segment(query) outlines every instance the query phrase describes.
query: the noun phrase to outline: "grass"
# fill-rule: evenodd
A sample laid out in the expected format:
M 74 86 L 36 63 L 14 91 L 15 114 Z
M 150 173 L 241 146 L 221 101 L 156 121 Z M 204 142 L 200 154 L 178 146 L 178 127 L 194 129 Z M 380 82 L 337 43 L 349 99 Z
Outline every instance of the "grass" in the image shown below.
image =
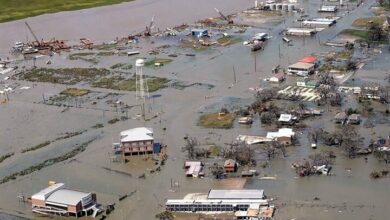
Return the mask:
M 31 69 L 26 71 L 19 75 L 19 80 L 25 80 L 35 82 L 42 82 L 55 83 L 62 84 L 73 85 L 82 81 L 92 81 L 97 78 L 102 77 L 109 74 L 109 70 L 105 69 L 89 68 L 65 68 L 61 69 L 39 68 Z
M 0 163 L 1 163 L 8 158 L 14 155 L 13 151 L 12 153 L 7 154 L 0 156 Z
M 85 129 L 84 131 L 72 132 L 66 132 L 64 136 L 57 137 L 55 140 L 51 141 L 46 141 L 37 145 L 27 148 L 21 150 L 21 153 L 24 153 L 37 150 L 45 147 L 52 143 L 56 142 L 57 141 L 73 137 L 81 134 L 85 132 Z
M 30 151 L 34 151 L 49 145 L 51 142 L 49 141 L 45 141 L 47 142 L 44 142 L 32 147 L 24 149 L 21 150 L 21 153 L 25 153 Z
M 206 128 L 225 129 L 228 129 L 233 127 L 233 125 L 236 115 L 233 113 L 228 113 L 222 116 L 219 116 L 219 113 L 208 113 L 210 114 L 205 114 L 200 117 L 198 123 L 198 125 Z
M 88 94 L 91 91 L 87 89 L 68 88 L 67 89 L 59 93 L 62 95 L 73 97 L 83 96 Z
M 375 23 L 373 24 L 382 26 L 385 20 L 385 17 L 381 16 L 373 16 L 375 17 L 360 18 L 356 19 L 353 23 L 352 25 L 354 26 L 361 27 L 367 27 L 370 22 Z
M 92 86 L 102 88 L 112 89 L 116 90 L 135 91 L 136 89 L 136 83 L 135 78 L 125 79 L 122 77 L 118 76 L 114 76 L 112 77 L 106 77 L 99 80 L 93 83 Z M 149 92 L 154 92 L 165 87 L 166 85 L 170 80 L 165 78 L 157 77 L 146 77 L 147 82 L 148 86 Z
M 54 13 L 62 11 L 70 11 L 101 6 L 121 3 L 131 1 L 129 0 L 0 0 L 0 22 L 4 22 L 26 18 L 40 15 L 48 13 Z
M 155 58 L 151 60 L 150 60 L 146 62 L 145 61 L 145 66 L 150 67 L 150 66 L 154 66 L 156 63 L 160 63 L 160 65 L 164 65 L 168 64 L 173 61 L 172 59 L 164 58 Z
M 111 56 L 115 55 L 115 52 L 111 51 L 101 51 L 103 52 L 99 52 L 98 51 L 97 56 Z
M 103 124 L 99 123 L 93 126 L 92 127 L 92 128 L 97 129 L 102 128 L 105 126 Z
M 225 46 L 226 46 L 240 42 L 241 40 L 242 39 L 230 36 L 222 36 L 221 38 L 217 39 L 217 41 L 220 45 Z
M 117 69 L 128 70 L 132 69 L 133 65 L 132 67 L 132 64 L 120 63 L 116 63 L 118 64 L 115 64 L 111 66 L 110 65 L 110 69 Z
M 344 29 L 340 34 L 344 35 L 348 35 L 349 36 L 354 37 L 367 41 L 369 40 L 369 32 L 366 30 L 347 29 Z
M 114 118 L 108 121 L 109 124 L 114 124 L 120 121 L 120 119 L 116 118 Z

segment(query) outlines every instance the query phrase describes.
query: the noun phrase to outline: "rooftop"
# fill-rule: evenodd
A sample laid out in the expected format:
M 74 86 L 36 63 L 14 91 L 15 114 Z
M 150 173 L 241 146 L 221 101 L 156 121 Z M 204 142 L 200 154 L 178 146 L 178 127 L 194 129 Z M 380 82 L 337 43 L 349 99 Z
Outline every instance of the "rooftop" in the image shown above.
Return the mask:
M 37 193 L 33 195 L 32 194 L 32 199 L 42 200 L 46 200 L 50 195 L 56 191 L 65 187 L 65 184 L 63 183 L 57 183 L 52 185 L 51 185 L 44 189 L 43 189 Z
M 299 59 L 299 62 L 308 63 L 315 63 L 317 60 L 317 58 L 313 56 L 307 56 L 303 57 L 300 61 Z
M 139 127 L 137 128 L 129 129 L 121 132 L 120 134 L 121 136 L 121 142 L 125 142 L 142 141 L 154 140 L 153 135 L 153 128 Z
M 54 192 L 47 198 L 46 202 L 60 204 L 75 206 L 80 202 L 87 197 L 88 197 L 92 194 L 90 193 L 88 193 L 77 191 L 66 189 L 61 189 Z
M 277 121 L 284 122 L 288 122 L 292 120 L 292 115 L 290 114 L 281 114 L 279 120 Z
M 240 190 L 210 190 L 208 195 L 208 199 L 263 199 L 264 197 L 264 190 L 248 189 L 244 189 Z
M 315 66 L 313 65 L 315 64 L 302 62 L 298 62 L 296 63 L 291 65 L 287 68 L 292 68 L 305 69 L 309 69 Z

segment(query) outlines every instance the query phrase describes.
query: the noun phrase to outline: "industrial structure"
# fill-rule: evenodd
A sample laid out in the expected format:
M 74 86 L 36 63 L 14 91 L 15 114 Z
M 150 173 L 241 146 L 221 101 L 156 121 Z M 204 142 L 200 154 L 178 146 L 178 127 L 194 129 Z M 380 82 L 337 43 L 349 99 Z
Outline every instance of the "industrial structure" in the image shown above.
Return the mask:
M 65 183 L 50 183 L 48 187 L 35 194 L 31 196 L 32 210 L 33 212 L 46 215 L 48 214 L 66 216 L 72 216 L 77 217 L 91 215 L 95 218 L 100 210 L 97 206 L 96 199 L 96 194 L 87 192 L 83 192 L 65 188 Z

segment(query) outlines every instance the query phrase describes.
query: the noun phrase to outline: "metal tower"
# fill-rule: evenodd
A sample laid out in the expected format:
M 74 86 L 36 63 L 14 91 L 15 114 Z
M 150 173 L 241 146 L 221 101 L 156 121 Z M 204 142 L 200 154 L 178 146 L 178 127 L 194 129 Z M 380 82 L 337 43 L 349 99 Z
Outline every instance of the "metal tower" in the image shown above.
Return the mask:
M 149 94 L 147 82 L 147 79 L 144 78 L 143 72 L 144 60 L 142 59 L 137 59 L 136 62 L 136 98 L 137 100 L 140 99 L 144 101 L 145 101 L 146 98 L 149 98 Z

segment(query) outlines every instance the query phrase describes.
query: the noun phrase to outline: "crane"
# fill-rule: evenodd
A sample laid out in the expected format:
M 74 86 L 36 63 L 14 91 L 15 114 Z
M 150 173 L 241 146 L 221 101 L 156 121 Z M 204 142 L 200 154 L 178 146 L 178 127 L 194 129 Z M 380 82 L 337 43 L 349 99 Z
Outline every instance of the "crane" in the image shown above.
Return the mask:
M 151 29 L 153 28 L 154 22 L 154 16 L 153 16 L 149 25 L 150 26 L 146 26 L 146 30 L 144 34 L 146 36 L 151 36 Z
M 28 29 L 34 38 L 38 45 L 40 45 L 40 43 L 37 37 L 32 30 L 32 29 L 26 20 L 25 23 Z
M 216 8 L 214 8 L 217 13 L 220 14 L 221 17 L 229 23 L 227 24 L 233 24 L 233 20 L 232 20 L 227 17 L 221 12 Z

